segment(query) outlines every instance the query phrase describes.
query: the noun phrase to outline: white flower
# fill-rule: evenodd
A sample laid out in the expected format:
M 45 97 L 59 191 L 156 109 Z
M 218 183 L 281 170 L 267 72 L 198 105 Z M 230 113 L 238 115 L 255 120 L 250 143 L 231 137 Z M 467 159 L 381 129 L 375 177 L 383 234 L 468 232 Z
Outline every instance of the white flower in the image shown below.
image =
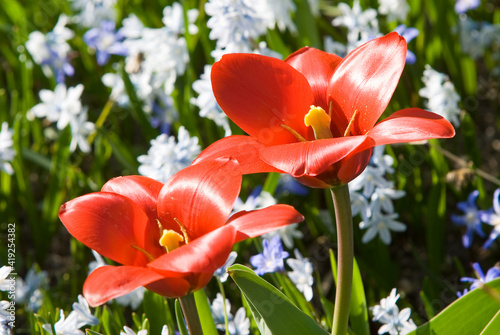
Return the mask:
M 7 320 L 7 317 L 10 316 L 10 312 L 6 309 L 10 307 L 10 302 L 6 300 L 2 300 L 1 302 L 0 300 L 0 323 L 1 325 L 2 321 Z
M 15 158 L 16 152 L 13 148 L 14 143 L 13 138 L 13 131 L 9 129 L 8 122 L 3 122 L 0 129 L 0 171 L 4 171 L 11 176 L 14 172 L 14 171 L 10 162 Z
M 182 6 L 179 2 L 175 2 L 170 6 L 166 6 L 163 11 L 163 17 L 162 21 L 169 30 L 174 34 L 185 34 L 184 11 Z M 198 28 L 195 23 L 195 22 L 200 12 L 196 9 L 189 9 L 186 14 L 188 19 L 188 30 L 191 35 L 198 33 Z
M 138 287 L 132 291 L 120 297 L 114 299 L 119 305 L 124 306 L 130 306 L 132 310 L 136 310 L 141 304 L 143 300 L 145 291 L 145 287 Z
M 12 267 L 8 266 L 2 266 L 0 269 L 0 291 L 9 291 L 11 284 L 11 279 L 7 279 L 12 271 Z
M 36 117 L 41 118 L 45 117 L 49 122 L 57 122 L 57 128 L 60 130 L 64 129 L 67 125 L 81 113 L 82 109 L 80 98 L 84 88 L 82 84 L 67 89 L 65 84 L 61 83 L 56 85 L 54 91 L 47 90 L 43 89 L 39 92 L 39 96 L 42 102 L 34 106 L 31 111 Z
M 63 310 L 60 310 L 60 317 L 58 321 L 54 325 L 55 330 L 55 334 L 53 332 L 52 325 L 48 324 L 42 325 L 42 328 L 50 334 L 54 335 L 82 335 L 85 333 L 79 329 L 78 324 L 78 315 L 75 313 L 70 313 L 66 319 L 65 315 Z
M 227 329 L 230 335 L 248 335 L 250 332 L 250 322 L 246 315 L 245 309 L 242 307 L 238 309 L 234 317 L 234 319 L 231 313 L 230 314 L 231 306 L 229 299 L 225 299 L 225 312 L 227 316 L 228 320 L 228 327 Z M 212 315 L 217 329 L 223 331 L 225 330 L 225 326 L 224 303 L 223 298 L 221 294 L 217 293 L 216 299 L 213 300 L 211 307 Z
M 332 24 L 335 26 L 343 26 L 348 29 L 348 33 L 347 37 L 348 41 L 348 48 L 347 52 L 349 52 L 356 47 L 367 41 L 376 37 L 380 34 L 378 27 L 377 15 L 377 11 L 371 8 L 363 11 L 358 0 L 354 0 L 352 8 L 348 5 L 344 3 L 338 3 L 338 9 L 343 13 L 339 16 L 333 19 Z
M 217 47 L 222 50 L 232 45 L 245 44 L 249 45 L 250 40 L 254 40 L 265 33 L 267 29 L 266 20 L 259 15 L 259 13 L 252 8 L 251 1 L 241 0 L 209 0 L 205 5 L 205 10 L 207 15 L 212 17 L 207 21 L 207 25 L 211 30 L 209 38 L 213 40 L 217 40 Z
M 353 217 L 359 214 L 361 215 L 363 221 L 367 221 L 371 215 L 371 209 L 369 204 L 367 198 L 358 192 L 355 191 L 351 189 L 349 189 L 350 193 L 351 205 L 351 209 L 352 215 Z
M 263 235 L 263 238 L 270 239 L 276 235 L 279 235 L 284 245 L 289 249 L 293 248 L 294 244 L 294 238 L 300 239 L 303 237 L 303 233 L 298 229 L 298 223 L 293 223 Z
M 161 335 L 169 335 L 169 330 L 167 325 L 164 325 L 162 328 Z
M 94 131 L 95 127 L 94 123 L 87 121 L 87 108 L 83 108 L 79 115 L 70 120 L 70 122 L 72 137 L 70 145 L 70 151 L 74 152 L 78 146 L 83 153 L 89 153 L 91 149 L 88 140 L 88 136 Z
M 102 22 L 107 20 L 111 21 L 115 21 L 116 14 L 114 8 L 117 1 L 115 0 L 72 0 L 72 8 L 76 11 L 81 12 L 73 16 L 73 20 L 80 25 L 86 27 L 98 27 Z
M 237 311 L 233 319 L 233 320 L 228 323 L 228 330 L 230 335 L 246 335 L 250 334 L 250 320 L 247 318 L 245 308 L 241 307 Z
M 372 195 L 376 188 L 390 187 L 389 181 L 384 178 L 384 171 L 375 166 L 368 165 L 363 172 L 350 183 L 350 188 L 354 191 L 358 191 L 362 189 L 362 194 L 368 198 Z
M 378 11 L 380 14 L 387 15 L 389 21 L 400 21 L 402 22 L 406 20 L 408 13 L 410 8 L 406 0 L 379 0 L 379 6 Z
M 263 191 L 261 186 L 257 186 L 259 187 L 254 188 L 251 194 L 247 198 L 244 204 L 240 197 L 235 202 L 233 206 L 233 213 L 241 211 L 250 211 L 265 208 L 276 204 L 277 202 L 276 200 L 270 193 Z
M 383 214 L 376 211 L 369 220 L 360 222 L 359 227 L 362 229 L 368 229 L 365 233 L 362 238 L 362 242 L 366 243 L 370 241 L 378 234 L 383 242 L 386 244 L 391 244 L 391 235 L 390 231 L 402 232 L 406 230 L 406 225 L 396 220 L 399 216 L 397 213 L 387 214 Z
M 47 77 L 56 76 L 57 82 L 64 82 L 65 75 L 70 76 L 74 74 L 74 68 L 69 64 L 68 55 L 72 49 L 66 41 L 74 37 L 74 32 L 65 26 L 68 22 L 68 17 L 63 14 L 59 18 L 57 24 L 51 32 L 44 34 L 36 30 L 30 34 L 26 43 L 26 48 L 33 58 L 36 63 L 42 66 L 42 69 Z
M 73 303 L 72 308 L 73 306 L 73 311 L 70 313 L 75 313 L 77 316 L 77 329 L 86 325 L 93 326 L 99 324 L 99 320 L 90 312 L 89 306 L 86 300 L 82 295 L 78 295 L 78 302 Z
M 428 99 L 427 104 L 427 108 L 432 112 L 442 116 L 452 123 L 457 127 L 460 123 L 458 116 L 460 116 L 461 110 L 458 105 L 460 97 L 455 90 L 454 86 L 446 75 L 443 74 L 436 71 L 428 65 L 426 65 L 422 79 L 425 85 L 425 87 L 419 90 L 419 95 L 424 98 Z
M 407 193 L 403 190 L 395 190 L 393 187 L 392 182 L 390 187 L 382 187 L 376 188 L 374 192 L 371 197 L 371 203 L 370 205 L 372 213 L 380 213 L 382 209 L 389 214 L 394 212 L 394 208 L 392 200 L 402 198 Z
M 138 169 L 140 174 L 154 179 L 164 183 L 173 175 L 184 168 L 190 165 L 201 151 L 201 147 L 199 146 L 197 137 L 190 137 L 188 131 L 182 126 L 178 130 L 177 143 L 174 136 L 167 137 L 167 134 L 161 134 L 155 139 L 151 140 L 151 147 L 148 151 L 148 154 L 139 156 L 138 160 L 141 164 Z
M 227 268 L 234 264 L 235 261 L 237 257 L 237 252 L 233 251 L 229 254 L 228 258 L 222 267 L 218 269 L 214 272 L 214 276 L 215 276 L 221 281 L 219 282 L 224 282 L 226 281 L 228 277 Z
M 313 266 L 309 259 L 303 257 L 299 251 L 295 248 L 294 252 L 296 259 L 292 259 L 290 258 L 286 260 L 287 264 L 291 267 L 293 271 L 289 272 L 288 271 L 288 275 L 299 291 L 303 293 L 307 301 L 311 301 L 313 296 L 312 285 L 314 280 L 312 275 L 313 271 Z
M 28 271 L 24 280 L 17 276 L 16 283 L 16 301 L 24 303 L 26 308 L 36 313 L 41 306 L 43 302 L 43 296 L 42 291 L 46 289 L 48 285 L 48 275 L 46 271 L 38 271 L 33 267 Z
M 394 160 L 392 156 L 388 155 L 384 155 L 385 146 L 383 144 L 382 146 L 378 146 L 374 147 L 372 155 L 370 159 L 370 164 L 375 166 L 380 169 L 384 174 L 387 173 L 394 173 L 394 168 L 392 167 L 394 163 Z
M 384 324 L 378 331 L 378 334 L 383 334 L 388 333 L 391 335 L 399 335 L 406 334 L 416 329 L 416 324 L 410 319 L 411 312 L 410 308 L 406 308 L 400 311 L 396 303 L 399 298 L 399 294 L 396 294 L 396 289 L 393 289 L 388 297 L 381 299 L 380 304 L 371 308 L 373 315 L 373 321 L 377 321 Z
M 272 1 L 262 0 L 254 0 L 249 3 L 261 17 L 265 19 L 268 29 L 274 29 L 276 25 L 282 32 L 288 29 L 292 32 L 296 32 L 296 27 L 294 23 L 291 18 L 291 13 L 294 13 L 296 11 L 296 7 L 295 3 L 291 0 L 276 0 Z
M 199 114 L 201 117 L 205 117 L 215 122 L 219 126 L 223 127 L 226 136 L 231 136 L 231 131 L 228 119 L 226 115 L 218 105 L 213 93 L 210 77 L 211 71 L 211 65 L 205 65 L 203 74 L 201 74 L 200 79 L 196 80 L 192 85 L 194 91 L 198 93 L 198 97 L 192 99 L 189 101 L 200 109 Z
M 121 335 L 147 335 L 148 333 L 148 331 L 146 330 L 141 330 L 137 332 L 137 333 L 130 328 L 126 326 L 124 326 L 123 329 L 125 331 L 121 331 L 120 334 Z

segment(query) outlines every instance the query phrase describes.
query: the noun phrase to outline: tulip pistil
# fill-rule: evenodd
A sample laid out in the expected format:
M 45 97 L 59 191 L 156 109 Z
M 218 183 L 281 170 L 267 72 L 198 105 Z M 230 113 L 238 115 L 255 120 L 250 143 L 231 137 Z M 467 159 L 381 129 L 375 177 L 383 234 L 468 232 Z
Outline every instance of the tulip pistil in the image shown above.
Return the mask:
M 330 127 L 331 118 L 326 112 L 323 108 L 311 105 L 310 110 L 306 115 L 304 119 L 305 126 L 312 126 L 314 133 L 316 139 L 326 139 L 333 138 Z
M 189 237 L 186 229 L 184 225 L 182 225 L 178 219 L 174 218 L 174 221 L 179 225 L 182 235 L 174 230 L 168 229 L 164 229 L 159 220 L 156 221 L 159 227 L 161 236 L 159 242 L 160 245 L 164 247 L 167 252 L 171 252 L 180 246 L 184 242 L 185 244 L 189 243 Z

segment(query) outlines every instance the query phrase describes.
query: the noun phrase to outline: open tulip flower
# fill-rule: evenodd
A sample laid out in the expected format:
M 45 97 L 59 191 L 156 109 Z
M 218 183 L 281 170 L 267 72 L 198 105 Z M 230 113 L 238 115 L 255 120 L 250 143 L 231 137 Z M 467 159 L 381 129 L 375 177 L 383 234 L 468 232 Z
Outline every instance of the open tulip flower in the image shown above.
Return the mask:
M 84 195 L 62 205 L 58 216 L 72 236 L 90 248 L 122 265 L 116 266 L 109 265 L 97 268 L 88 277 L 83 288 L 84 295 L 90 305 L 96 306 L 123 295 L 141 286 L 167 297 L 182 297 L 205 286 L 219 267 L 223 266 L 230 253 L 234 243 L 272 231 L 285 225 L 302 221 L 303 217 L 293 207 L 286 205 L 277 205 L 254 211 L 237 213 L 229 217 L 240 190 L 242 176 L 238 162 L 230 157 L 203 162 L 180 171 L 164 184 L 143 176 L 118 177 L 107 182 L 100 192 Z
M 212 66 L 211 77 L 213 89 L 217 101 L 224 112 L 250 136 L 230 136 L 214 143 L 202 152 L 196 162 L 220 156 L 233 156 L 241 163 L 243 173 L 274 172 L 288 173 L 304 184 L 312 187 L 325 188 L 347 183 L 361 173 L 367 165 L 374 145 L 418 141 L 434 138 L 448 138 L 454 136 L 454 130 L 451 124 L 441 116 L 416 108 L 403 109 L 375 124 L 388 105 L 405 65 L 407 49 L 405 39 L 396 33 L 391 34 L 372 40 L 355 49 L 344 58 L 312 48 L 302 48 L 283 61 L 269 57 L 253 54 L 227 54 Z

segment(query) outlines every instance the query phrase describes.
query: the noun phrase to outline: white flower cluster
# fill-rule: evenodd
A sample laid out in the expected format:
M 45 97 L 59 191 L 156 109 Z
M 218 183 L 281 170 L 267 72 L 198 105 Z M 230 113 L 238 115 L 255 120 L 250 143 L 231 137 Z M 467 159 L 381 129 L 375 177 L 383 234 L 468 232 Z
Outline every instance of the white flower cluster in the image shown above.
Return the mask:
M 117 0 L 70 0 L 72 9 L 80 13 L 78 13 L 73 16 L 73 21 L 78 24 L 84 27 L 91 28 L 95 27 L 99 27 L 102 22 L 107 20 L 114 21 L 116 17 L 115 7 Z
M 438 72 L 428 65 L 426 65 L 422 79 L 425 85 L 426 86 L 419 90 L 419 95 L 424 98 L 428 99 L 427 104 L 427 108 L 432 112 L 442 116 L 456 126 L 459 126 L 460 122 L 459 117 L 461 110 L 458 105 L 460 98 L 453 84 L 445 74 Z
M 492 71 L 494 75 L 500 75 L 500 66 L 498 66 L 500 62 L 500 24 L 492 24 L 488 22 L 479 22 L 475 21 L 463 13 L 459 18 L 458 34 L 460 38 L 462 51 L 474 59 L 477 59 L 484 56 L 487 52 L 495 63 L 496 62 L 497 66 Z
M 162 21 L 165 25 L 160 28 L 147 28 L 135 15 L 131 15 L 122 21 L 123 27 L 118 31 L 125 38 L 122 44 L 127 48 L 128 52 L 125 69 L 135 89 L 137 96 L 144 104 L 144 111 L 150 115 L 154 126 L 162 126 L 162 132 L 168 132 L 163 126 L 168 125 L 177 119 L 177 111 L 170 95 L 173 91 L 175 82 L 179 76 L 184 74 L 189 58 L 186 39 L 183 35 L 187 33 L 184 28 L 184 9 L 180 3 L 176 2 L 164 8 Z M 109 73 L 103 76 L 102 80 L 105 85 L 112 88 L 111 99 L 122 105 L 127 105 L 129 101 L 122 78 L 114 73 Z M 195 8 L 187 11 L 189 33 L 193 34 L 197 33 L 197 28 L 194 24 L 198 16 L 198 12 Z
M 339 3 L 338 8 L 341 14 L 332 20 L 332 26 L 342 26 L 347 28 L 347 45 L 332 40 L 328 35 L 325 39 L 325 50 L 343 57 L 362 44 L 374 38 L 381 36 L 378 25 L 377 15 L 377 11 L 371 8 L 364 10 L 361 8 L 359 0 L 354 0 L 352 7 L 345 3 Z
M 412 319 L 410 319 L 411 313 L 411 308 L 405 308 L 400 311 L 396 303 L 400 296 L 399 294 L 396 294 L 396 289 L 394 288 L 388 297 L 381 299 L 380 304 L 373 307 L 371 309 L 373 316 L 373 321 L 377 321 L 384 324 L 378 329 L 378 334 L 383 334 L 388 333 L 391 335 L 404 335 L 416 329 L 416 326 Z
M 363 172 L 355 179 L 350 184 L 350 188 L 352 216 L 361 215 L 362 220 L 359 225 L 361 229 L 367 229 L 362 238 L 362 242 L 366 243 L 370 241 L 378 235 L 385 244 L 391 244 L 391 231 L 401 232 L 406 230 L 406 226 L 402 223 L 398 221 L 398 214 L 394 212 L 393 200 L 401 198 L 405 195 L 405 190 L 394 190 L 394 183 L 385 178 L 386 173 L 394 173 L 392 166 L 394 162 L 393 158 L 388 155 L 384 155 L 384 146 L 377 146 L 374 150 L 369 164 Z
M 51 32 L 44 34 L 39 31 L 30 32 L 26 44 L 26 48 L 31 55 L 35 63 L 41 66 L 44 73 L 47 77 L 55 76 L 58 83 L 64 82 L 65 75 L 70 76 L 74 75 L 74 69 L 70 64 L 68 58 L 71 48 L 67 41 L 74 37 L 74 32 L 65 26 L 69 23 L 69 18 L 63 14 L 59 18 L 57 23 Z
M 211 309 L 213 318 L 217 329 L 223 331 L 226 329 L 225 324 L 225 317 L 227 316 L 228 321 L 228 325 L 227 330 L 230 335 L 246 335 L 250 334 L 250 322 L 246 315 L 245 308 L 241 307 L 239 308 L 234 316 L 231 313 L 231 305 L 229 300 L 225 298 L 225 306 L 224 303 L 223 296 L 218 292 L 216 297 L 213 301 L 211 305 Z
M 388 21 L 397 21 L 404 22 L 408 15 L 410 8 L 406 0 L 379 0 L 379 5 L 378 12 L 383 15 L 387 15 Z
M 14 142 L 13 141 L 13 131 L 9 127 L 8 122 L 2 122 L 0 130 L 0 171 L 4 171 L 11 176 L 14 172 L 11 163 L 14 158 L 17 152 L 13 149 Z
M 173 175 L 184 168 L 189 166 L 201 151 L 201 147 L 198 143 L 198 137 L 190 137 L 189 132 L 182 126 L 178 130 L 177 142 L 174 136 L 169 137 L 165 134 L 160 135 L 151 141 L 151 147 L 148 151 L 148 154 L 139 156 L 138 160 L 141 164 L 138 170 L 140 174 L 154 179 L 164 183 Z
M 78 146 L 82 152 L 90 153 L 90 146 L 87 140 L 88 136 L 94 131 L 95 125 L 87 120 L 87 107 L 82 107 L 80 98 L 84 88 L 82 84 L 73 87 L 67 88 L 65 84 L 59 82 L 53 91 L 43 89 L 39 92 L 39 96 L 42 102 L 34 106 L 30 111 L 31 115 L 40 118 L 44 118 L 51 123 L 55 122 L 57 129 L 62 130 L 68 125 L 70 125 L 72 137 L 70 145 L 70 151 L 74 152 Z
M 73 303 L 73 309 L 66 318 L 63 309 L 60 310 L 60 318 L 53 326 L 48 323 L 42 325 L 42 328 L 48 333 L 53 335 L 67 334 L 83 334 L 85 333 L 79 329 L 87 324 L 91 326 L 96 325 L 100 322 L 98 320 L 90 311 L 88 303 L 82 295 L 78 295 L 78 303 Z M 55 334 L 53 333 L 53 327 L 55 330 Z

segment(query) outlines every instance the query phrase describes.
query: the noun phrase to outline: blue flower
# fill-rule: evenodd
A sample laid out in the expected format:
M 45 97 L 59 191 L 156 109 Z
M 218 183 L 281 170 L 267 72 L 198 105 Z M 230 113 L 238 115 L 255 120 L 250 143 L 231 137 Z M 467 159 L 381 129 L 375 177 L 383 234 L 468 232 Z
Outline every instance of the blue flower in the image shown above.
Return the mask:
M 467 201 L 459 202 L 457 208 L 461 210 L 465 214 L 461 215 L 452 215 L 451 218 L 454 224 L 462 226 L 466 226 L 466 231 L 462 238 L 462 241 L 465 248 L 469 248 L 472 243 L 474 232 L 476 232 L 479 236 L 484 237 L 484 233 L 482 229 L 479 215 L 480 211 L 478 209 L 476 204 L 476 200 L 480 192 L 476 190 L 469 194 Z
M 403 37 L 406 41 L 408 43 L 412 40 L 417 36 L 419 35 L 419 33 L 418 29 L 410 27 L 407 28 L 406 25 L 402 24 L 397 27 L 393 30 Z M 406 62 L 409 64 L 413 64 L 416 62 L 416 58 L 415 54 L 411 51 L 407 49 L 407 55 Z
M 255 272 L 259 275 L 264 275 L 265 273 L 269 273 L 276 272 L 284 270 L 284 259 L 289 256 L 288 252 L 284 251 L 282 245 L 279 235 L 276 235 L 270 240 L 263 239 L 263 249 L 262 253 L 251 257 L 249 262 L 256 268 Z
M 461 296 L 481 286 L 481 285 L 491 281 L 499 277 L 500 277 L 500 268 L 496 266 L 489 269 L 485 275 L 478 263 L 474 263 L 472 266 L 476 274 L 477 278 L 465 277 L 461 278 L 461 282 L 470 282 L 471 284 L 469 290 L 466 289 L 463 294 L 458 295 Z
M 494 240 L 500 235 L 500 203 L 499 199 L 500 193 L 500 188 L 494 192 L 493 199 L 493 207 L 486 211 L 480 211 L 479 216 L 481 221 L 494 227 L 490 234 L 487 241 L 483 244 L 483 249 L 489 248 Z
M 125 38 L 120 32 L 115 32 L 115 23 L 112 21 L 103 21 L 99 28 L 93 28 L 86 32 L 83 37 L 87 45 L 97 50 L 97 63 L 102 66 L 102 65 L 106 64 L 109 59 L 111 54 L 126 56 L 128 51 L 121 41 Z

